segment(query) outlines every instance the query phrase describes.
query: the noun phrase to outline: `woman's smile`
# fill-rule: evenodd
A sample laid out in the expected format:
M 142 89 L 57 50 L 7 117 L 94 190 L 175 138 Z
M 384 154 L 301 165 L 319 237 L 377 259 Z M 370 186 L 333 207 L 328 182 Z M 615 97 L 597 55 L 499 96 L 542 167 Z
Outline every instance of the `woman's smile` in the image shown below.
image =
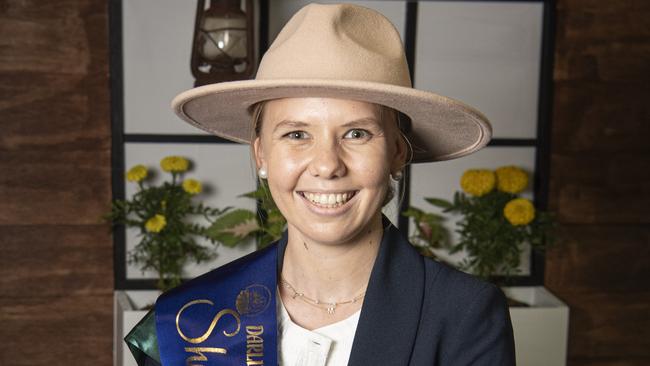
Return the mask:
M 349 191 L 335 191 L 331 192 L 309 191 L 296 191 L 306 205 L 312 212 L 322 215 L 339 215 L 347 211 L 352 204 L 353 197 L 357 194 L 358 190 L 353 190 Z

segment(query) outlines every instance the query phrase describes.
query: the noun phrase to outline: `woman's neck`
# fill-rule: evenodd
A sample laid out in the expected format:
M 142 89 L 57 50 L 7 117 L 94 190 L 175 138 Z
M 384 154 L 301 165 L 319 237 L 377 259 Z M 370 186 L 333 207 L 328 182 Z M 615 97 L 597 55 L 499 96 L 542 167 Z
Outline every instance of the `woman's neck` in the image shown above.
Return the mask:
M 381 214 L 377 216 L 361 233 L 351 240 L 345 243 L 333 244 L 325 244 L 311 241 L 304 237 L 296 230 L 289 227 L 289 238 L 283 261 L 282 276 L 297 291 L 308 297 L 326 302 L 339 302 L 353 299 L 366 289 L 383 233 Z

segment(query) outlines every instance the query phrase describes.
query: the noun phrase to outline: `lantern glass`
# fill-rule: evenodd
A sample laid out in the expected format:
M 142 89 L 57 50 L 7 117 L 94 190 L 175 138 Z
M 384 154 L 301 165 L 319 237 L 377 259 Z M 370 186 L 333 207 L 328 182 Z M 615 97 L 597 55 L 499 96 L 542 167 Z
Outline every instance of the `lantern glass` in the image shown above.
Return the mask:
M 200 57 L 200 63 L 199 67 L 209 72 L 214 71 L 213 68 L 220 69 L 245 69 L 246 65 L 248 48 L 247 41 L 247 18 L 245 13 L 240 9 L 238 0 L 233 6 L 233 2 L 228 2 L 228 6 L 211 6 L 203 15 L 200 24 L 198 43 L 198 50 Z

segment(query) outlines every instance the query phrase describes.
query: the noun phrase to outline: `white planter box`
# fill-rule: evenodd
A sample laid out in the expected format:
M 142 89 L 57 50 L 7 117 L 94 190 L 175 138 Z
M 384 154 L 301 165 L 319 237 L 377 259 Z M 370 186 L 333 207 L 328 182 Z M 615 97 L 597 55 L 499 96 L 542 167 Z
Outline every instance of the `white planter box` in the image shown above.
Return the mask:
M 568 306 L 543 287 L 504 287 L 503 291 L 508 297 L 531 305 L 531 307 L 510 307 L 510 314 L 514 332 L 517 366 L 566 366 L 569 312 Z
M 135 290 L 131 291 L 114 291 L 114 339 L 113 343 L 114 361 L 114 366 L 137 366 L 137 365 L 131 353 L 123 339 L 128 333 L 146 314 L 147 310 L 136 310 L 150 304 L 154 303 L 160 291 L 150 290 Z

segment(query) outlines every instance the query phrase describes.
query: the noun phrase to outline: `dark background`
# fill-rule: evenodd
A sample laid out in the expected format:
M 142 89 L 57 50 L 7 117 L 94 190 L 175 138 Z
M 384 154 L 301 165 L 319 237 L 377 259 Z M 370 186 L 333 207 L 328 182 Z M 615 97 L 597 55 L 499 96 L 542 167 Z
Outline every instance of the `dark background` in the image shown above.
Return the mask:
M 108 24 L 107 0 L 0 0 L 0 365 L 112 365 L 113 242 L 109 227 L 98 219 L 108 209 L 111 198 L 111 141 Z M 568 366 L 631 366 L 650 365 L 650 141 L 650 0 L 557 0 L 554 87 L 551 139 L 549 208 L 558 213 L 563 240 L 546 255 L 545 285 L 570 306 Z

